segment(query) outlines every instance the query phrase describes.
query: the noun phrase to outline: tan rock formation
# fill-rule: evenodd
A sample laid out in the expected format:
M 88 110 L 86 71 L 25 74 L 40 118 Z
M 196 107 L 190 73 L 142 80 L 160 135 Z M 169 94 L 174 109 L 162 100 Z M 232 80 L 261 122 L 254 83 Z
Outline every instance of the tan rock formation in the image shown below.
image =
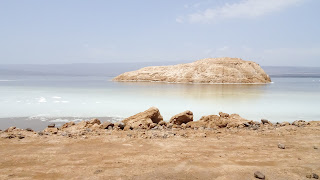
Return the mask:
M 142 128 L 147 128 L 153 123 L 158 123 L 163 120 L 163 118 L 160 113 L 158 108 L 152 107 L 147 110 L 143 112 L 141 112 L 137 114 L 127 118 L 122 121 L 126 126 L 130 126 L 133 128 L 137 128 L 141 127 Z
M 253 124 L 253 122 L 245 119 L 241 117 L 237 114 L 233 114 L 229 115 L 230 114 L 219 112 L 220 116 L 214 115 L 202 116 L 199 121 L 194 121 L 187 123 L 187 127 L 196 128 L 204 127 L 205 128 L 227 128 L 240 127 L 244 126 L 245 123 Z
M 127 72 L 122 74 L 118 76 L 113 79 L 115 81 L 156 81 L 160 82 L 181 83 L 267 83 L 271 82 L 271 79 L 257 63 L 250 61 L 245 61 L 239 58 L 207 58 L 205 59 L 199 60 L 192 63 L 174 65 L 170 66 L 158 66 L 146 67 L 136 71 Z
M 189 123 L 187 122 L 193 121 L 193 113 L 191 111 L 187 110 L 172 117 L 169 122 L 173 124 L 180 125 L 184 123 Z

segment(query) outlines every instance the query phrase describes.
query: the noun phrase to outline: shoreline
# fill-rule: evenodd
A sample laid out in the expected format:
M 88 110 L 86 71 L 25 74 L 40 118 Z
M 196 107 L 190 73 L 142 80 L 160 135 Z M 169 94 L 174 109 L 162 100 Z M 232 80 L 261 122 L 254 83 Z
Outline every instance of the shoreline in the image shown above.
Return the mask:
M 58 126 L 62 126 L 64 123 L 71 122 L 71 121 L 77 123 L 81 121 L 87 121 L 94 118 L 97 118 L 103 122 L 106 121 L 115 122 L 120 121 L 125 118 L 117 117 L 102 116 L 94 117 L 76 117 L 66 116 L 58 117 L 60 116 L 55 117 L 55 116 L 51 117 L 41 116 L 26 116 L 22 117 L 1 117 L 0 120 L 0 130 L 4 130 L 10 127 L 14 126 L 23 129 L 30 128 L 34 130 L 40 131 L 46 128 L 49 124 L 54 123 Z
M 120 124 L 116 124 L 111 128 L 99 128 L 104 124 L 94 119 L 86 122 L 82 121 L 76 124 L 68 123 L 59 129 L 52 127 L 40 132 L 35 132 L 31 130 L 12 129 L 7 132 L 0 131 L 0 156 L 5 158 L 0 159 L 0 179 L 142 179 L 256 179 L 253 174 L 259 171 L 268 179 L 306 179 L 314 174 L 320 174 L 320 121 L 303 122 L 301 121 L 294 124 L 279 124 L 261 123 L 259 127 L 205 128 L 186 128 L 179 126 L 174 126 L 170 128 L 161 128 L 145 129 L 141 128 L 129 129 L 122 129 Z

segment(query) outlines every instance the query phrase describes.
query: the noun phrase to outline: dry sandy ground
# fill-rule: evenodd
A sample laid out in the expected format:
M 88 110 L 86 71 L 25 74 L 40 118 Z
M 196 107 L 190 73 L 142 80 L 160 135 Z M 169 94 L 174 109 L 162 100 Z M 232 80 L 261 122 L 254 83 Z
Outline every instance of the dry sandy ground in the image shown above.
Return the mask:
M 171 136 L 166 138 L 151 136 L 150 134 L 164 133 L 160 130 L 144 132 L 140 131 L 106 131 L 99 135 L 89 135 L 85 137 L 79 136 L 75 138 L 53 135 L 34 136 L 21 139 L 16 138 L 12 139 L 0 138 L 0 179 L 221 179 L 245 179 L 255 179 L 253 173 L 260 170 L 269 180 L 278 179 L 307 179 L 306 175 L 312 173 L 320 174 L 320 125 L 309 127 L 286 126 L 270 130 L 266 129 L 252 130 L 239 129 L 233 130 L 222 129 L 218 130 L 170 130 Z M 284 143 L 287 149 L 278 149 L 278 143 Z

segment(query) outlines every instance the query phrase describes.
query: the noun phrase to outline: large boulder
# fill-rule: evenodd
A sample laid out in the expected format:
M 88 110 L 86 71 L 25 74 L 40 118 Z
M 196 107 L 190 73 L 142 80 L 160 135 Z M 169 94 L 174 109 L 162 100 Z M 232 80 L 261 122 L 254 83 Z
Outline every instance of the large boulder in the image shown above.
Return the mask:
M 253 124 L 253 122 L 245 119 L 241 117 L 237 114 L 233 114 L 229 115 L 230 114 L 220 112 L 219 115 L 220 116 L 214 115 L 202 116 L 200 119 L 200 120 L 192 122 L 187 123 L 187 127 L 196 128 L 201 128 L 199 127 L 208 128 L 227 128 L 242 127 L 247 126 Z
M 193 113 L 191 111 L 187 110 L 188 111 L 185 111 L 181 113 L 175 115 L 171 118 L 169 122 L 173 124 L 180 125 L 183 123 L 185 123 L 185 124 L 191 121 L 193 121 Z
M 133 128 L 147 128 L 151 125 L 150 124 L 154 123 L 158 124 L 159 122 L 163 120 L 163 118 L 160 113 L 158 108 L 154 107 L 152 107 L 147 110 L 143 112 L 138 113 L 138 114 L 131 116 L 127 118 L 122 121 L 125 125 L 131 126 Z

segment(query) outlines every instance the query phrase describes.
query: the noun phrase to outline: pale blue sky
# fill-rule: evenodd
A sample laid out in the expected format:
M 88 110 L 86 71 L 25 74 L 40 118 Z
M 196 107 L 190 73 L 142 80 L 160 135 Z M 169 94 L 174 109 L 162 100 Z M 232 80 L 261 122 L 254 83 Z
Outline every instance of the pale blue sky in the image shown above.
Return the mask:
M 248 60 L 255 61 L 262 65 L 320 66 L 320 0 L 177 0 L 67 0 L 30 0 L 26 1 L 14 0 L 0 0 L 0 64 L 38 64 L 83 63 L 132 62 L 175 61 L 191 61 L 207 57 L 238 57 Z

